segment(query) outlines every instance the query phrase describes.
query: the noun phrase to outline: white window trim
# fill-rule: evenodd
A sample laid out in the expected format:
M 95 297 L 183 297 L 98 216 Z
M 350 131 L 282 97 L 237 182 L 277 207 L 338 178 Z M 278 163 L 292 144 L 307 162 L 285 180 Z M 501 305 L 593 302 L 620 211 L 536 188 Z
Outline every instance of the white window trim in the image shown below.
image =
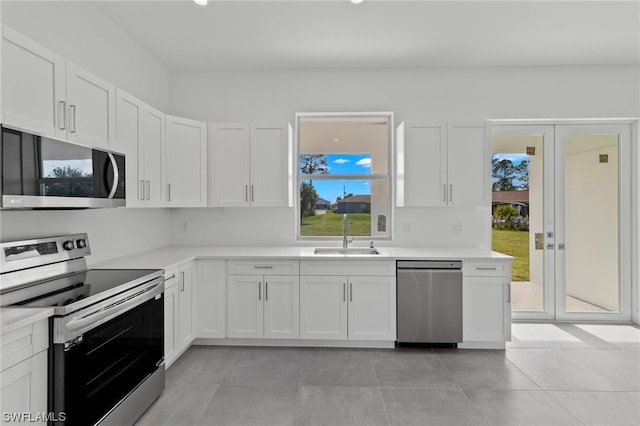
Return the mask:
M 337 242 L 341 240 L 342 236 L 300 236 L 300 182 L 305 180 L 299 172 L 300 133 L 299 118 L 325 117 L 329 118 L 386 117 L 389 123 L 388 132 L 388 158 L 388 174 L 350 175 L 331 175 L 331 177 L 320 177 L 324 175 L 312 175 L 314 180 L 335 180 L 339 179 L 346 180 L 386 180 L 388 184 L 388 210 L 387 223 L 388 235 L 383 237 L 377 236 L 354 236 L 354 241 L 393 241 L 394 229 L 395 194 L 395 134 L 394 113 L 390 111 L 375 111 L 371 112 L 327 112 L 295 113 L 295 139 L 293 156 L 294 170 L 294 177 L 293 200 L 295 215 L 295 233 L 297 242 Z

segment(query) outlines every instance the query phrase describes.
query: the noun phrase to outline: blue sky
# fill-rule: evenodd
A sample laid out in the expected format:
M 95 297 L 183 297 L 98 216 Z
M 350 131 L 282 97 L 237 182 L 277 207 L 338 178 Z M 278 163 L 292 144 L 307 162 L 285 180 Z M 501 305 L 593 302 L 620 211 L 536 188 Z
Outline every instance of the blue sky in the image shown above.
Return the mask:
M 320 197 L 334 204 L 337 197 L 342 197 L 344 193 L 352 193 L 355 195 L 367 195 L 371 193 L 370 185 L 370 181 L 366 180 L 340 180 L 334 181 L 314 180 L 313 185 Z M 371 174 L 371 155 L 367 153 L 361 154 L 326 154 L 327 162 L 330 174 Z

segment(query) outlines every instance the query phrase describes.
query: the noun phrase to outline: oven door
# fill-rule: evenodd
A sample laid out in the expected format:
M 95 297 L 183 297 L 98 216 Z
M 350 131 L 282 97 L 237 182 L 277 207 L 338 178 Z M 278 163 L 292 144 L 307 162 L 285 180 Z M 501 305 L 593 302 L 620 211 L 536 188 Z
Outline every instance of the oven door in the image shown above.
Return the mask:
M 51 405 L 54 413 L 64 413 L 65 425 L 93 425 L 99 422 L 126 399 L 151 376 L 160 368 L 164 369 L 163 357 L 164 339 L 164 312 L 163 293 L 159 293 L 140 304 L 115 317 L 110 317 L 107 321 L 66 343 L 57 343 L 53 344 L 51 393 L 52 397 Z M 164 389 L 164 379 L 160 387 L 151 401 Z M 147 408 L 146 406 L 129 422 L 131 423 Z

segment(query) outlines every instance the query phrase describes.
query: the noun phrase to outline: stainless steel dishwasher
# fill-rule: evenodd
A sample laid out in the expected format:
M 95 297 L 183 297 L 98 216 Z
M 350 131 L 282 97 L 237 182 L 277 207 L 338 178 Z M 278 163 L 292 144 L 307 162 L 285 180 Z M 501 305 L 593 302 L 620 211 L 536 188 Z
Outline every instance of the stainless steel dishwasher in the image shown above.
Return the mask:
M 462 261 L 410 261 L 397 261 L 397 344 L 415 344 L 446 345 L 452 347 L 457 347 L 457 343 L 462 342 Z

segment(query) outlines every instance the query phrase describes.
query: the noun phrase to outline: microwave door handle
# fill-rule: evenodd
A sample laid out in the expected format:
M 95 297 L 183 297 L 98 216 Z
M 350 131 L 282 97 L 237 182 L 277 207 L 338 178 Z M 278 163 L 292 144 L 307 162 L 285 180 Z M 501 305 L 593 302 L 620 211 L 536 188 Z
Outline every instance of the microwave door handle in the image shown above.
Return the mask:
M 114 172 L 114 177 L 113 182 L 108 198 L 111 199 L 113 198 L 117 189 L 119 178 L 119 171 L 117 163 L 112 153 L 108 152 L 107 153 L 107 154 L 112 165 Z

